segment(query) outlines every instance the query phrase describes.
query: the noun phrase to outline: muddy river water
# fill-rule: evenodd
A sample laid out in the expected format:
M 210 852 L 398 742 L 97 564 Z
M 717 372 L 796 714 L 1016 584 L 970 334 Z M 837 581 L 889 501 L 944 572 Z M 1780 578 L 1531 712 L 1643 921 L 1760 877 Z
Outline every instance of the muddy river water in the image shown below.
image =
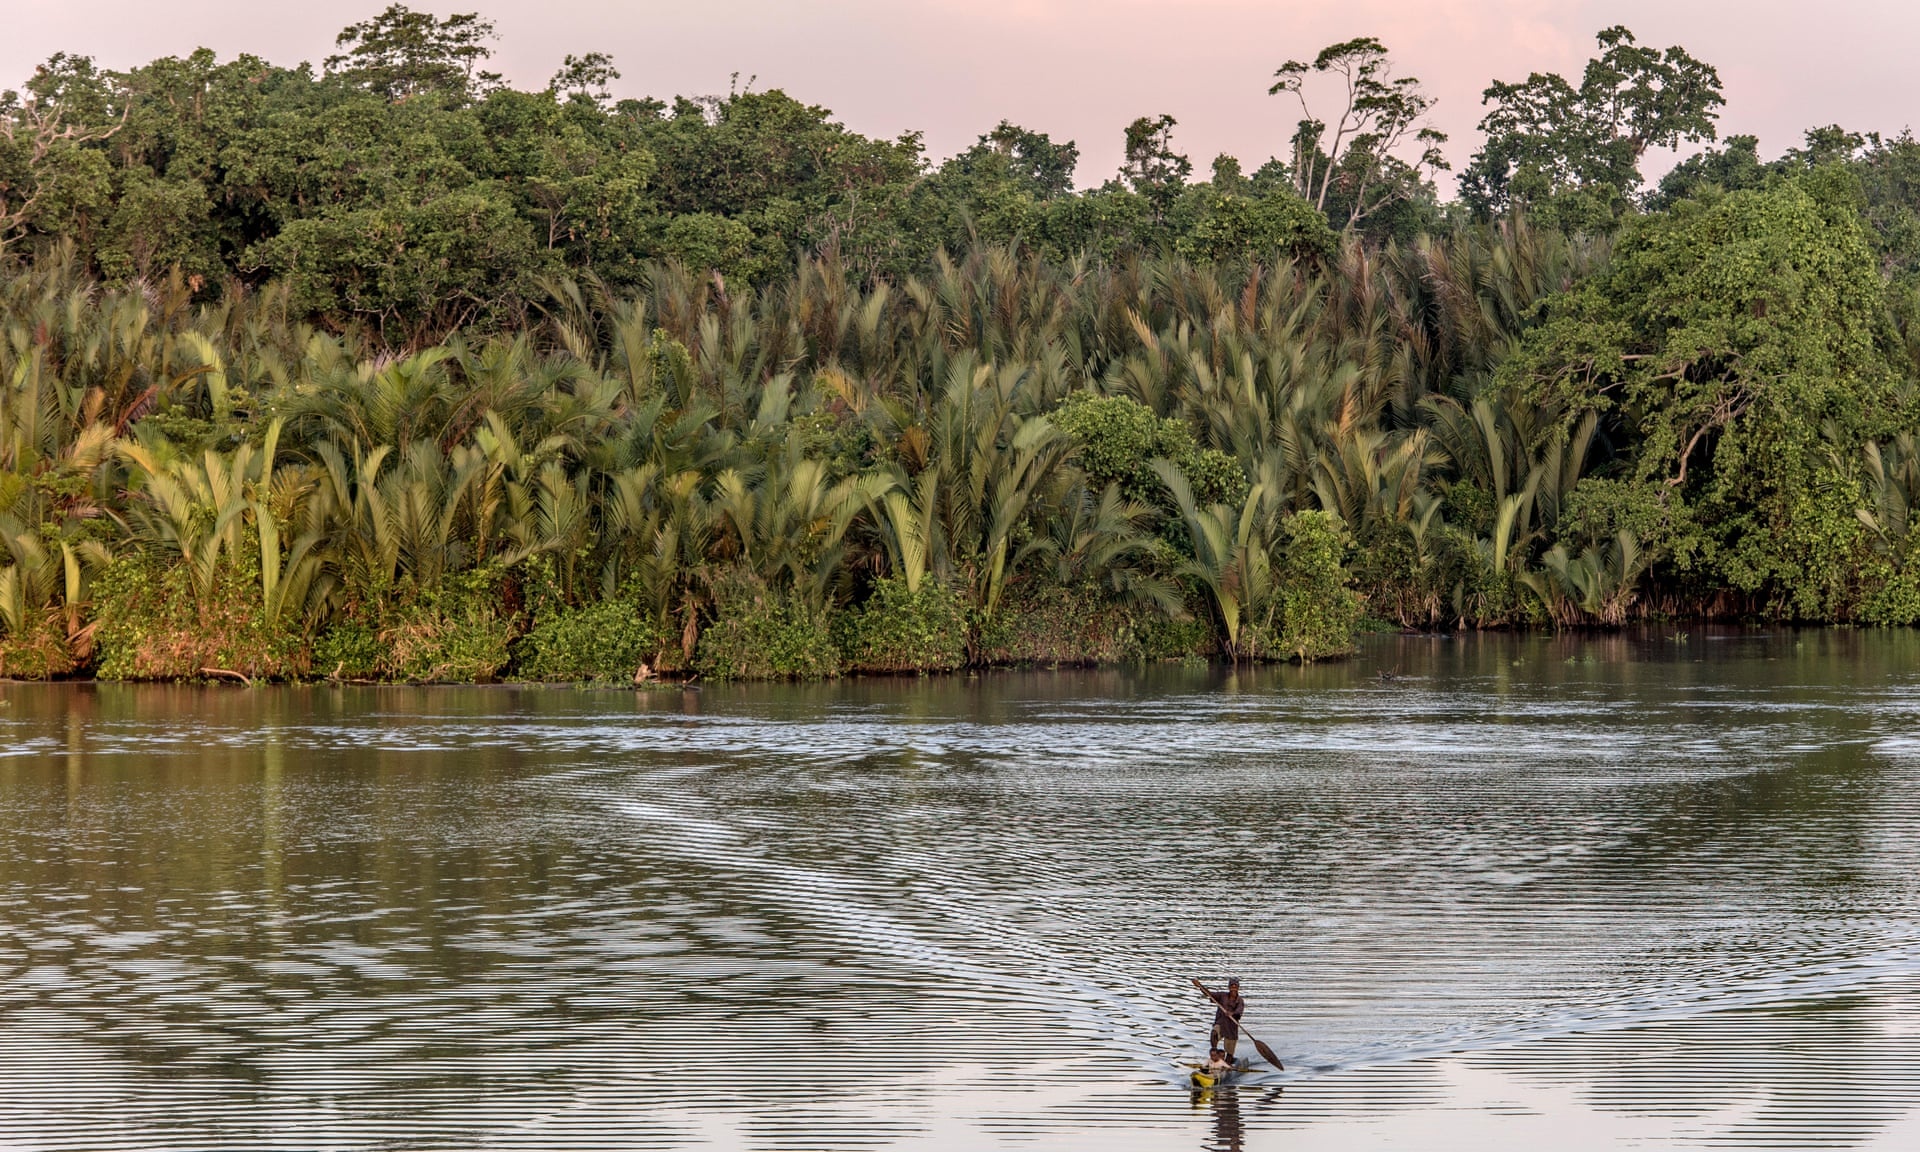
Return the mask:
M 274 688 L 0 684 L 0 1149 L 881 1148 L 1316 1149 L 1321 1148 L 1920 1147 L 1920 638 L 1907 633 L 1691 631 L 1605 637 L 1377 637 L 1344 664 L 1247 670 L 1171 667 L 612 692 L 548 688 Z M 1183 1086 L 1210 1016 L 1189 977 L 1243 979 L 1250 1027 L 1287 1065 L 1202 1097 Z

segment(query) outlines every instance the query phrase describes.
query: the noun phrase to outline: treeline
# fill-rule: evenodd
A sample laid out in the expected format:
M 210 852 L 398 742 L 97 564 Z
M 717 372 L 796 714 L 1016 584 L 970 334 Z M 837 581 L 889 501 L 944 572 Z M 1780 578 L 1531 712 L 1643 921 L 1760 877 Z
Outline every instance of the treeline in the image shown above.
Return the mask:
M 55 56 L 0 107 L 0 251 L 30 252 L 70 242 L 83 263 L 108 281 L 154 278 L 178 267 L 202 299 L 237 284 L 285 283 L 295 311 L 335 331 L 359 330 L 381 345 L 423 347 L 460 328 L 505 332 L 526 327 L 550 277 L 589 275 L 618 290 L 638 289 L 654 260 L 717 273 L 735 289 L 785 278 L 801 254 L 828 252 L 865 282 L 925 271 L 936 252 L 1013 242 L 1057 260 L 1173 246 L 1196 259 L 1277 249 L 1330 252 L 1334 236 L 1275 165 L 1247 177 L 1223 157 L 1212 184 L 1190 184 L 1191 163 L 1170 148 L 1171 118 L 1143 119 L 1128 129 L 1128 169 L 1098 190 L 1074 192 L 1078 147 L 1005 122 L 932 171 L 916 133 L 894 140 L 865 138 L 781 91 L 612 102 L 604 87 L 619 75 L 604 54 L 570 57 L 545 91 L 514 91 L 483 70 L 491 26 L 469 15 L 441 20 L 397 6 L 348 30 L 324 68 L 277 66 L 250 55 L 222 63 L 208 50 L 115 74 L 80 56 Z
M 1441 158 L 1417 82 L 1392 76 L 1384 46 L 1358 39 L 1278 69 L 1272 89 L 1303 109 L 1288 155 L 1247 174 L 1226 157 L 1198 184 L 1165 116 L 1129 125 L 1126 170 L 1098 189 L 1075 190 L 1076 149 L 1007 123 L 935 169 L 914 140 L 870 141 L 777 92 L 665 104 L 607 99 L 610 60 L 570 57 L 548 91 L 516 93 L 485 73 L 487 25 L 393 9 L 348 30 L 321 72 L 196 55 L 118 74 L 58 56 L 0 110 L 0 675 L 405 680 L 731 678 L 1165 658 L 1316 659 L 1343 653 L 1365 618 L 1396 627 L 1615 626 L 1635 619 L 1700 617 L 1908 624 L 1920 619 L 1914 533 L 1920 146 L 1825 128 L 1773 162 L 1736 136 L 1645 189 L 1638 166 L 1647 148 L 1712 138 L 1720 85 L 1710 66 L 1610 29 L 1581 83 L 1545 75 L 1489 88 L 1485 138 L 1449 204 L 1432 190 Z M 1328 125 L 1307 100 L 1330 77 L 1351 97 Z

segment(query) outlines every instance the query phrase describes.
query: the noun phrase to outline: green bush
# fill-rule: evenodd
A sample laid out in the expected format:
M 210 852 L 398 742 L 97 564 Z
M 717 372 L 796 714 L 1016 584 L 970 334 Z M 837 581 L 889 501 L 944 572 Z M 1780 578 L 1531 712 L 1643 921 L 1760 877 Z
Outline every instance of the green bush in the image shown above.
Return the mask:
M 1165 486 L 1151 467 L 1155 458 L 1169 459 L 1187 476 L 1199 506 L 1219 503 L 1238 505 L 1245 497 L 1248 485 L 1239 462 L 1225 453 L 1199 447 L 1189 426 L 1181 420 L 1157 418 L 1149 408 L 1126 396 L 1099 396 L 1085 391 L 1069 397 L 1051 417 L 1074 445 L 1078 460 L 1095 492 L 1116 482 L 1127 499 L 1171 509 Z
M 675 216 L 668 223 L 658 247 L 659 255 L 675 260 L 699 272 L 718 270 L 730 280 L 750 280 L 748 273 L 758 270 L 750 262 L 755 236 L 752 230 L 738 221 L 714 214 L 702 212 Z
M 629 683 L 641 665 L 655 660 L 664 638 L 656 623 L 642 618 L 634 605 L 623 598 L 603 601 L 578 608 L 560 610 L 544 617 L 515 645 L 517 675 L 528 680 L 616 683 Z
M 1290 515 L 1282 525 L 1286 541 L 1279 569 L 1279 634 L 1272 642 L 1271 655 L 1309 662 L 1354 651 L 1353 634 L 1362 618 L 1362 604 L 1350 587 L 1351 579 L 1344 562 L 1351 542 L 1341 521 L 1325 511 L 1311 510 Z
M 694 669 L 700 676 L 713 680 L 750 679 L 810 679 L 836 676 L 840 670 L 839 654 L 828 614 L 805 604 L 792 594 L 774 593 L 753 577 L 736 575 L 723 579 L 715 589 L 716 617 L 700 635 L 694 657 Z
M 78 657 L 70 640 L 63 611 L 57 607 L 30 613 L 21 629 L 0 631 L 0 678 L 44 680 L 72 673 L 79 664 Z
M 320 674 L 349 679 L 366 679 L 385 678 L 389 647 L 381 639 L 378 628 L 359 618 L 341 618 L 319 636 L 315 644 L 315 668 Z
M 904 579 L 895 577 L 877 583 L 865 603 L 840 620 L 841 647 L 848 669 L 879 672 L 950 671 L 966 664 L 967 615 L 958 595 L 929 581 L 916 592 L 908 593 Z
M 1389 622 L 1398 628 L 1432 628 L 1439 624 L 1452 587 L 1452 569 L 1440 551 L 1440 532 L 1418 540 L 1402 526 L 1377 524 L 1357 546 L 1350 570 L 1367 610 L 1381 626 Z
M 1857 616 L 1862 623 L 1886 626 L 1908 626 L 1920 622 L 1920 555 L 1920 532 L 1910 537 L 1903 563 L 1897 566 L 1887 558 L 1875 556 L 1862 566 L 1865 589 L 1857 609 Z
M 1183 255 L 1200 260 L 1266 260 L 1279 255 L 1332 257 L 1339 245 L 1324 215 L 1288 188 L 1279 188 L 1259 197 L 1211 192 L 1202 195 L 1191 223 L 1173 246 Z
M 311 658 L 299 629 L 268 621 L 264 616 L 256 547 L 249 542 L 222 561 L 204 597 L 196 593 L 188 568 L 135 552 L 119 557 L 103 571 L 95 587 L 96 648 L 100 658 L 98 677 L 114 680 L 197 679 L 216 669 L 256 678 L 297 678 L 308 674 Z
M 410 682 L 491 682 L 509 664 L 519 622 L 502 608 L 499 571 L 490 567 L 448 577 L 440 586 L 422 589 L 401 601 L 399 608 L 388 614 L 379 635 L 389 649 L 383 670 L 385 677 Z
M 1138 609 L 1126 613 L 1120 634 L 1121 648 L 1126 658 L 1145 661 L 1199 659 L 1219 646 L 1202 616 L 1190 614 L 1177 619 L 1157 611 Z
M 439 586 L 421 587 L 405 578 L 398 586 L 380 590 L 344 611 L 314 644 L 315 667 L 323 675 L 346 678 L 423 682 L 486 682 L 496 679 L 509 662 L 520 621 L 502 605 L 500 570 L 491 567 L 449 576 Z
M 1117 602 L 1099 588 L 1085 585 L 1069 588 L 1049 583 L 1028 583 L 1011 588 L 994 617 L 980 626 L 978 644 L 981 660 L 989 664 L 1108 664 L 1132 661 L 1195 658 L 1217 647 L 1205 621 L 1190 617 L 1176 619 L 1151 606 Z

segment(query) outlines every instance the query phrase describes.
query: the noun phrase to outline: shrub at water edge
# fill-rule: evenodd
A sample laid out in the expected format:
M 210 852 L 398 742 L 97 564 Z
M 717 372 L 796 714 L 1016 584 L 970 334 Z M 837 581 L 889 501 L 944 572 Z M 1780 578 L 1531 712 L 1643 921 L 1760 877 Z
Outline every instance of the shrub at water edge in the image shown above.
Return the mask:
M 189 566 L 162 566 L 146 554 L 134 552 L 115 560 L 101 575 L 94 589 L 100 679 L 114 680 L 194 679 L 226 671 L 252 678 L 297 678 L 307 673 L 311 660 L 299 632 L 269 617 L 261 600 L 258 569 L 249 552 L 240 548 L 229 561 L 217 564 L 206 586 L 196 589 Z
M 848 670 L 880 672 L 923 672 L 956 670 L 966 663 L 967 617 L 959 597 L 950 590 L 932 582 L 923 583 L 917 592 L 908 592 L 905 579 L 896 577 L 876 582 L 868 599 L 857 609 L 841 617 L 842 648 Z
M 541 619 L 516 645 L 516 676 L 527 680 L 614 683 L 630 683 L 643 665 L 652 666 L 665 637 L 655 623 L 641 617 L 635 606 L 623 599 L 616 598 L 578 608 L 562 609 Z
M 719 581 L 715 591 L 715 619 L 699 636 L 693 662 L 695 673 L 709 680 L 756 679 L 813 679 L 837 676 L 841 666 L 828 611 L 805 603 L 795 592 L 772 592 L 757 577 L 733 573 Z
M 1283 522 L 1284 548 L 1279 568 L 1279 633 L 1270 655 L 1309 662 L 1354 651 L 1353 635 L 1362 618 L 1362 604 L 1351 588 L 1352 579 L 1343 562 L 1350 546 L 1348 535 L 1339 521 L 1324 511 L 1308 510 L 1290 516 Z

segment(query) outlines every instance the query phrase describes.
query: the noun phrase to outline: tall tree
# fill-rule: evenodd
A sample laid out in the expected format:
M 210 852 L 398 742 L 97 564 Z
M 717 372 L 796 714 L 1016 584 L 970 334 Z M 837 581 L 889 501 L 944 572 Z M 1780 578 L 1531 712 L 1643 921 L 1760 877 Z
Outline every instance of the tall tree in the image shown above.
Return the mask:
M 492 53 L 486 42 L 495 36 L 493 23 L 473 13 L 451 15 L 442 21 L 430 13 L 414 11 L 401 4 L 392 4 L 377 16 L 344 28 L 335 43 L 346 50 L 325 60 L 326 72 L 397 102 L 434 91 L 468 99 L 500 84 L 500 74 L 479 69 Z
M 1348 230 L 1390 205 L 1419 194 L 1432 174 L 1448 167 L 1438 148 L 1448 137 L 1421 121 L 1435 100 L 1422 92 L 1417 77 L 1394 78 L 1386 47 L 1374 37 L 1361 37 L 1325 47 L 1311 62 L 1292 60 L 1277 70 L 1268 94 L 1290 93 L 1299 102 L 1301 114 L 1292 142 L 1294 180 L 1300 196 Z M 1312 74 L 1337 76 L 1342 82 L 1345 103 L 1328 137 L 1329 125 L 1311 111 L 1305 85 Z M 1410 145 L 1416 152 L 1410 161 L 1395 154 Z
M 1124 160 L 1120 176 L 1132 189 L 1152 202 L 1157 216 L 1162 217 L 1191 174 L 1193 165 L 1188 157 L 1172 150 L 1171 133 L 1177 122 L 1171 115 L 1163 114 L 1155 118 L 1141 117 L 1129 124 L 1125 130 Z
M 54 214 L 106 199 L 108 176 L 105 159 L 86 145 L 112 137 L 124 126 L 130 105 L 119 79 L 96 68 L 91 58 L 58 53 L 38 68 L 25 87 L 25 95 L 15 91 L 0 92 L 0 252 L 39 216 Z
M 1641 184 L 1640 162 L 1648 149 L 1716 139 L 1717 110 L 1724 104 L 1718 72 L 1677 45 L 1663 50 L 1640 47 L 1629 29 L 1617 25 L 1596 34 L 1602 54 L 1589 61 L 1578 88 L 1556 73 L 1534 73 L 1521 83 L 1496 82 L 1483 93 L 1483 104 L 1493 105 L 1479 125 L 1486 138 L 1461 177 L 1461 197 L 1480 215 L 1496 214 L 1517 203 L 1543 209 L 1554 223 L 1587 230 L 1606 226 L 1624 210 Z
M 598 52 L 590 52 L 580 56 L 566 54 L 561 67 L 549 82 L 549 90 L 567 97 L 585 99 L 597 105 L 605 106 L 612 97 L 607 87 L 621 76 L 609 54 Z
M 976 157 L 986 152 L 1003 158 L 1009 175 L 1038 199 L 1051 199 L 1070 194 L 1073 189 L 1073 174 L 1079 161 L 1079 151 L 1074 140 L 1056 145 L 1047 134 L 1029 130 L 1003 119 L 992 131 L 981 136 L 975 146 L 961 155 Z
M 1549 302 L 1546 322 L 1529 333 L 1498 371 L 1567 414 L 1597 411 L 1636 443 L 1634 481 L 1640 506 L 1683 528 L 1672 543 L 1674 561 L 1716 585 L 1757 596 L 1776 614 L 1831 619 L 1844 603 L 1856 534 L 1851 459 L 1865 440 L 1882 433 L 1901 405 L 1883 348 L 1884 292 L 1855 202 L 1857 187 L 1846 173 L 1827 168 L 1776 184 L 1627 220 L 1606 271 Z

